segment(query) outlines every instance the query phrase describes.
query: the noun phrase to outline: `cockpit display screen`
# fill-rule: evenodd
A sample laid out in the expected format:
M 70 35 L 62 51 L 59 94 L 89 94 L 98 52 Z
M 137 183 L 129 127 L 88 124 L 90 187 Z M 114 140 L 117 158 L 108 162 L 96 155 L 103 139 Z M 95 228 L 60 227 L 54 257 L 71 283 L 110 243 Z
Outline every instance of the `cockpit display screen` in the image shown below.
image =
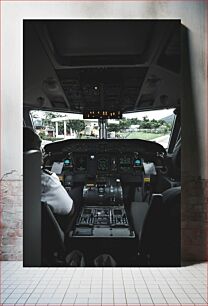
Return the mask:
M 109 167 L 109 162 L 107 158 L 99 158 L 98 161 L 98 170 L 103 171 L 108 171 Z
M 64 161 L 64 165 L 67 166 L 71 165 L 72 164 L 72 160 L 70 159 L 65 159 Z
M 87 157 L 84 155 L 78 155 L 75 161 L 76 170 L 83 171 L 85 171 L 87 168 Z
M 133 165 L 135 167 L 140 167 L 142 163 L 141 160 L 142 159 L 135 159 Z
M 100 111 L 96 110 L 92 110 L 90 111 L 84 111 L 83 114 L 83 119 L 122 119 L 122 115 L 121 111 L 105 111 L 107 110 Z
M 132 160 L 130 156 L 126 155 L 125 155 L 121 157 L 120 156 L 119 165 L 121 170 L 124 169 L 126 170 L 131 168 L 132 164 Z

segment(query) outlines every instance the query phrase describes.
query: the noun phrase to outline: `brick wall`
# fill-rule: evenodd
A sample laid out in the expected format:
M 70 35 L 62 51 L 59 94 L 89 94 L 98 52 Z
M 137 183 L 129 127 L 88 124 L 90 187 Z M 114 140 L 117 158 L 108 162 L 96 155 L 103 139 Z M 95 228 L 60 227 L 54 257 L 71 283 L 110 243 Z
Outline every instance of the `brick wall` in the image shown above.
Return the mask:
M 23 195 L 22 180 L 8 180 L 6 179 L 1 181 L 1 194 L 0 217 L 0 231 L 1 239 L 0 256 L 0 260 L 22 260 L 23 228 L 23 199 L 22 201 Z
M 182 259 L 185 261 L 199 261 L 208 260 L 208 195 L 208 180 L 203 180 L 199 178 L 197 179 L 183 179 L 182 186 L 182 195 L 181 218 L 181 231 Z

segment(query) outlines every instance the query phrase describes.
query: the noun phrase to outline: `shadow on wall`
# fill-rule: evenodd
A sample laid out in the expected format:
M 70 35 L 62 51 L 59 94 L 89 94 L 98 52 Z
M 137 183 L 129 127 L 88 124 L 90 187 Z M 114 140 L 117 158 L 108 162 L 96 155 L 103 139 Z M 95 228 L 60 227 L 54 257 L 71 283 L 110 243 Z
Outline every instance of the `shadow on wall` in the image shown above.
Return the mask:
M 197 96 L 193 94 L 199 90 L 194 83 L 196 79 L 196 66 L 193 65 L 195 60 L 192 53 L 190 40 L 192 33 L 183 25 L 181 30 L 182 38 L 182 50 L 181 54 L 182 66 L 182 101 L 181 105 L 182 125 L 182 151 L 181 164 L 182 184 L 181 219 L 181 254 L 182 262 L 187 261 L 202 261 L 207 259 L 206 236 L 206 212 L 207 208 L 205 202 L 204 194 L 205 186 L 205 182 L 201 177 L 200 169 L 203 168 L 200 149 L 201 143 L 199 132 L 199 105 L 205 101 L 197 100 Z M 197 61 L 203 60 L 201 55 L 197 54 Z

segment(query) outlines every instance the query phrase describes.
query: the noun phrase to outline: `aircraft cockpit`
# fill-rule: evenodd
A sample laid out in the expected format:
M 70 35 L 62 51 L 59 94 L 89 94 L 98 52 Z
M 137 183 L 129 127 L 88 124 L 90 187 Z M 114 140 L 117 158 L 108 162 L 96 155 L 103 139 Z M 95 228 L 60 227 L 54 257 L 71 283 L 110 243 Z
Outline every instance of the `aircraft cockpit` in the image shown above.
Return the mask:
M 42 163 L 40 153 L 34 152 L 24 153 L 25 176 L 24 181 L 25 198 L 24 202 L 25 216 L 42 220 L 38 232 L 41 237 L 41 266 L 115 266 L 119 267 L 160 266 L 180 266 L 180 203 L 181 187 L 180 166 L 181 142 L 180 91 L 180 22 L 176 20 L 142 20 L 138 21 L 94 20 L 25 20 L 24 25 L 24 125 L 33 128 L 42 140 Z M 38 205 L 29 210 L 30 196 L 27 196 L 28 190 L 32 193 L 38 187 L 41 167 L 57 176 L 62 186 L 74 202 L 75 211 L 65 231 L 60 225 L 59 218 L 47 203 L 40 203 L 38 212 L 34 212 Z M 29 241 L 35 233 L 29 225 L 25 223 L 31 235 L 25 235 L 25 250 L 28 250 Z M 100 256 L 110 256 L 113 260 L 94 260 Z M 156 112 L 169 111 L 168 115 L 157 117 Z M 80 260 L 72 260 L 71 255 L 74 251 Z M 33 199 L 40 202 L 40 190 Z M 150 119 L 147 112 L 155 112 Z M 36 179 L 30 177 L 37 171 Z

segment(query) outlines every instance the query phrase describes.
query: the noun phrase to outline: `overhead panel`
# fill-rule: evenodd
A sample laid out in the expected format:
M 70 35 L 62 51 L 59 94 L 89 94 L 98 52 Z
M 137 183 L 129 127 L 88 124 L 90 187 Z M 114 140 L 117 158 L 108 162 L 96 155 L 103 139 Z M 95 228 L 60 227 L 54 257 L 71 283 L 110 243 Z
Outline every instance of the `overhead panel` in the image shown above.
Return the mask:
M 99 68 L 63 70 L 57 70 L 57 74 L 66 96 L 71 106 L 72 111 L 99 110 L 105 109 L 106 110 L 119 110 L 128 111 L 133 110 L 147 69 L 148 68 L 145 67 L 141 68 Z
M 48 109 L 81 113 L 90 110 L 120 111 L 123 113 L 128 112 L 176 107 L 180 106 L 180 74 L 181 70 L 180 55 L 180 31 L 181 25 L 180 20 L 25 20 L 24 25 L 24 103 L 35 108 Z

